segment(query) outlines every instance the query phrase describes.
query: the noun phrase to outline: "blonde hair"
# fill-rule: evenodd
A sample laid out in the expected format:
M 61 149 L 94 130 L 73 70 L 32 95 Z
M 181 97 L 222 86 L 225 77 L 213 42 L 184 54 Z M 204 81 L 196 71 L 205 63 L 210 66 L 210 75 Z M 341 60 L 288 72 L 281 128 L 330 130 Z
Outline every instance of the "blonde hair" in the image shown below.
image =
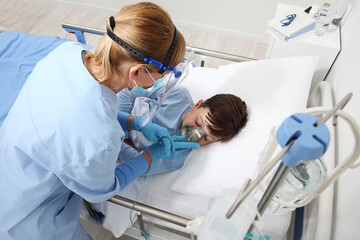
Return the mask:
M 113 31 L 117 36 L 130 45 L 147 56 L 158 61 L 163 62 L 168 52 L 174 36 L 175 28 L 169 14 L 156 4 L 148 2 L 141 2 L 136 4 L 123 7 L 115 16 L 115 26 Z M 121 63 L 129 61 L 136 63 L 143 64 L 151 71 L 158 71 L 157 67 L 139 60 L 125 49 L 112 40 L 109 36 L 105 35 L 94 49 L 84 54 L 85 60 L 93 56 L 95 65 L 100 66 L 100 71 L 93 74 L 98 81 L 101 82 L 109 78 Z M 175 66 L 183 60 L 186 48 L 185 40 L 179 31 L 179 39 L 174 53 L 168 65 Z M 107 28 L 111 30 L 110 24 L 108 19 L 107 24 Z

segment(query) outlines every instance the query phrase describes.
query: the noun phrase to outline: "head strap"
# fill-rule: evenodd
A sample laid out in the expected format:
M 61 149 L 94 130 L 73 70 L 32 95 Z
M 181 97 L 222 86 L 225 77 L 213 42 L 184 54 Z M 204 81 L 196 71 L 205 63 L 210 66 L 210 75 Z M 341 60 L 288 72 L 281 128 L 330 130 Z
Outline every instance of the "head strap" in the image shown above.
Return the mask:
M 107 28 L 107 35 L 114 41 L 119 45 L 124 48 L 133 55 L 139 59 L 143 61 L 144 61 L 145 57 L 146 58 L 144 54 L 143 54 L 139 51 L 138 51 L 133 47 L 129 44 L 124 41 L 115 35 L 111 30 Z
M 160 68 L 158 72 L 161 74 L 166 70 L 176 49 L 176 48 L 178 41 L 179 35 L 177 30 L 175 26 L 174 27 L 174 36 L 171 44 L 167 54 L 164 60 L 163 68 Z
M 176 49 L 176 48 L 178 41 L 179 35 L 177 30 L 175 26 L 174 25 L 174 30 L 175 30 L 173 39 L 169 50 L 164 60 L 164 64 L 151 58 L 146 56 L 146 55 L 136 49 L 132 46 L 121 39 L 117 36 L 108 28 L 107 29 L 107 35 L 114 41 L 119 45 L 124 48 L 134 56 L 142 61 L 147 62 L 156 66 L 159 67 L 159 73 L 162 74 L 165 70 L 169 70 L 169 64 Z M 115 24 L 115 20 L 113 16 L 112 15 L 109 19 L 110 26 L 114 31 Z

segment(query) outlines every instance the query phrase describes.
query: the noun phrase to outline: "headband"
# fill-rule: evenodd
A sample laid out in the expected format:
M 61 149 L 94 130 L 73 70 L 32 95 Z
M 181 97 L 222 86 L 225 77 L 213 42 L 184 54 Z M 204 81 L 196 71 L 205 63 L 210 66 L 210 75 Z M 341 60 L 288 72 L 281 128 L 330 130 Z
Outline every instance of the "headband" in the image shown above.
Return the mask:
M 158 72 L 161 74 L 165 71 L 174 69 L 172 68 L 174 67 L 168 66 L 174 53 L 175 52 L 178 41 L 179 35 L 177 30 L 175 26 L 174 27 L 174 36 L 171 44 L 163 63 L 162 63 L 151 58 L 146 56 L 146 55 L 139 51 L 135 48 L 121 39 L 113 33 L 113 32 L 115 25 L 115 19 L 112 15 L 109 19 L 110 26 L 112 30 L 112 32 L 108 27 L 107 30 L 107 35 L 114 41 L 119 45 L 124 48 L 133 55 L 137 58 L 143 61 L 156 66 L 160 68 Z

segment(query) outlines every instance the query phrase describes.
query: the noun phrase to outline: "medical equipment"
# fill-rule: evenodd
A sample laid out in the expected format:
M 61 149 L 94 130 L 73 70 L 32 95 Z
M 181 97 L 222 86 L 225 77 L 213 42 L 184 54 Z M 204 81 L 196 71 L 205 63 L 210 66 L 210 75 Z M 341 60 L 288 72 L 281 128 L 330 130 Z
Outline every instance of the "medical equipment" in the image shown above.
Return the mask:
M 325 182 L 327 174 L 327 170 L 322 161 L 321 158 L 310 161 L 304 161 L 300 162 L 297 166 L 291 168 L 288 175 L 279 189 L 275 196 L 285 202 L 289 202 L 294 203 L 300 201 L 315 190 L 319 186 Z
M 187 141 L 194 142 L 200 142 L 206 135 L 204 131 L 201 127 L 193 126 L 183 126 L 182 128 L 178 130 L 175 134 L 179 132 L 181 134 L 179 135 L 184 135 L 186 136 L 185 140 Z
M 149 122 L 150 122 L 156 113 L 156 112 L 176 85 L 178 84 L 186 77 L 188 69 L 190 68 L 193 60 L 194 60 L 195 56 L 192 50 L 188 50 L 187 53 L 188 57 L 187 57 L 180 63 L 174 68 L 173 72 L 172 72 L 166 76 L 166 86 L 163 91 L 162 96 L 156 108 L 155 108 L 146 116 L 146 120 L 144 121 L 143 126 L 144 126 Z M 182 73 L 180 74 L 182 75 L 177 75 L 178 72 Z
M 352 128 L 355 139 L 355 147 L 353 153 L 334 170 L 325 183 L 315 187 L 316 191 L 313 193 L 309 193 L 301 204 L 306 204 L 316 197 L 332 183 L 348 168 L 359 166 L 353 164 L 360 155 L 360 129 L 356 122 L 352 120 L 350 116 L 345 117 L 343 113 L 337 111 L 343 108 L 351 98 L 352 94 L 348 94 L 345 98 L 338 103 L 333 109 L 325 111 L 326 115 L 322 119 L 318 119 L 305 114 L 293 116 L 285 120 L 279 129 L 278 134 L 278 139 L 282 147 L 284 147 L 283 151 L 278 154 L 266 170 L 260 173 L 258 177 L 237 199 L 226 214 L 226 218 L 230 218 L 236 210 L 255 188 L 277 162 L 282 157 L 282 161 L 277 170 L 259 203 L 257 207 L 261 215 L 272 200 L 283 181 L 287 178 L 291 167 L 298 166 L 299 161 L 304 160 L 312 160 L 316 159 L 324 154 L 327 148 L 329 141 L 329 133 L 325 125 L 321 125 L 335 114 L 345 118 Z M 248 231 L 253 230 L 250 223 Z M 309 141 L 314 143 L 309 145 Z M 246 236 L 243 232 L 241 236 Z M 299 140 L 301 144 L 297 144 Z M 296 206 L 301 205 L 297 203 Z M 296 123 L 294 125 L 294 119 Z M 318 131 L 322 127 L 320 131 Z
M 330 135 L 329 131 L 324 123 L 333 115 L 343 116 L 341 112 L 337 113 L 338 110 L 343 108 L 351 98 L 352 94 L 348 94 L 345 98 L 338 103 L 333 109 L 326 111 L 326 114 L 321 120 L 310 114 L 296 114 L 291 116 L 284 121 L 277 132 L 277 137 L 279 142 L 283 149 L 259 175 L 249 186 L 245 185 L 245 190 L 241 192 L 227 212 L 223 212 L 226 205 L 226 201 L 214 206 L 216 214 L 210 214 L 214 211 L 210 210 L 204 221 L 199 233 L 199 239 L 214 239 L 219 240 L 246 239 L 246 232 L 252 232 L 254 221 L 262 215 L 270 203 L 283 182 L 290 179 L 289 177 L 296 177 L 301 183 L 305 185 L 309 183 L 310 176 L 308 175 L 307 170 L 316 170 L 316 167 L 310 167 L 311 165 L 302 163 L 303 160 L 312 161 L 320 157 L 325 153 L 330 139 Z M 317 196 L 328 186 L 334 181 L 349 167 L 351 167 L 360 154 L 360 127 L 350 119 L 349 124 L 351 125 L 356 142 L 353 154 L 340 165 L 341 169 L 336 170 L 323 185 L 323 180 L 319 176 L 311 175 L 316 178 L 313 182 L 319 185 L 311 187 L 316 191 L 307 193 L 306 202 L 307 203 Z M 282 160 L 258 204 L 255 209 L 248 204 L 258 202 L 250 196 L 251 201 L 249 202 L 248 196 L 281 158 Z M 238 214 L 233 221 L 227 220 L 231 218 L 236 211 Z M 242 209 L 236 210 L 243 205 Z M 294 173 L 289 174 L 290 170 Z

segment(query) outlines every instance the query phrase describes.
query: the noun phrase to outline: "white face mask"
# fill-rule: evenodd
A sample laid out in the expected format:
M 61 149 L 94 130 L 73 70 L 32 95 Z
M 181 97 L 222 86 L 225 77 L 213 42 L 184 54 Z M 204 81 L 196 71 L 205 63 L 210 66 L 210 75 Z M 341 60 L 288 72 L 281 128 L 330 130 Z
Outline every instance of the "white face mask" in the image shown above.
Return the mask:
M 151 74 L 150 74 L 149 70 L 145 67 L 145 69 L 153 81 L 154 82 L 153 86 L 147 89 L 142 88 L 144 87 L 139 87 L 135 80 L 134 81 L 134 82 L 136 86 L 131 89 L 130 92 L 134 92 L 142 94 L 149 92 L 158 87 L 163 80 L 165 78 L 162 78 L 156 81 L 155 80 Z

